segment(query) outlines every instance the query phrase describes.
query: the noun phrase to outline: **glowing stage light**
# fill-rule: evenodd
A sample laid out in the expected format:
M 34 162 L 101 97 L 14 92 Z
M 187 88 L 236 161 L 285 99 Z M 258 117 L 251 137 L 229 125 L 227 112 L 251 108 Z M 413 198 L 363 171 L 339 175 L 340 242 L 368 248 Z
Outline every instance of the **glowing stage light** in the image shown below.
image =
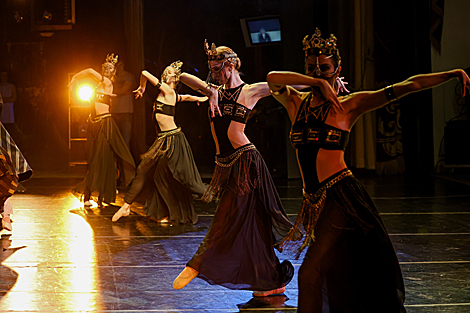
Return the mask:
M 78 96 L 81 100 L 85 101 L 89 101 L 89 100 L 93 93 L 93 89 L 89 86 L 87 85 L 83 85 L 85 86 L 80 86 L 78 89 Z

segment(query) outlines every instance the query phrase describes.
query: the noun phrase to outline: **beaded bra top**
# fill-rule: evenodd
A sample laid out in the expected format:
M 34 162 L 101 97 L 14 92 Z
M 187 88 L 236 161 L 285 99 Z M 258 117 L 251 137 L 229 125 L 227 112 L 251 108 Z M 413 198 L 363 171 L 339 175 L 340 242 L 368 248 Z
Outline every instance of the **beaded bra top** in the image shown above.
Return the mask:
M 219 96 L 218 104 L 222 115 L 221 117 L 217 112 L 213 118 L 209 108 L 209 118 L 214 126 L 214 139 L 218 142 L 220 154 L 231 153 L 234 149 L 229 139 L 227 133 L 231 122 L 234 121 L 246 124 L 251 110 L 241 104 L 237 103 L 239 97 L 243 87 L 246 84 L 241 84 L 240 86 L 228 89 L 218 88 Z
M 349 132 L 332 126 L 325 123 L 327 117 L 330 110 L 330 103 L 326 102 L 313 108 L 309 107 L 310 102 L 314 93 L 310 93 L 301 103 L 297 116 L 290 133 L 290 140 L 293 146 L 296 148 L 300 167 L 303 174 L 305 184 L 307 189 L 319 184 L 316 166 L 316 158 L 320 149 L 333 150 L 340 150 L 344 151 L 349 141 Z

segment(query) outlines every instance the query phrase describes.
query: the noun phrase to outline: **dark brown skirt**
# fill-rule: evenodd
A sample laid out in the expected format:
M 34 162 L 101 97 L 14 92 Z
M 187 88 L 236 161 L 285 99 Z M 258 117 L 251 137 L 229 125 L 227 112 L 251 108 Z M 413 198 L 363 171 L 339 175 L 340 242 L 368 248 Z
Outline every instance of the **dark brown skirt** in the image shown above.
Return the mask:
M 318 189 L 323 196 L 315 197 L 315 192 L 304 195 L 302 220 L 305 229 L 311 229 L 306 235 L 314 240 L 308 240 L 309 246 L 299 271 L 299 312 L 324 312 L 327 305 L 329 312 L 406 312 L 403 304 L 405 296 L 403 278 L 396 254 L 385 227 L 371 198 L 356 178 L 344 170 L 324 181 Z M 313 212 L 321 208 L 318 219 L 312 224 L 317 214 Z
M 117 188 L 124 188 L 130 183 L 135 173 L 135 164 L 131 154 L 117 126 L 114 121 L 109 115 L 89 122 L 87 130 L 87 158 L 88 168 L 86 176 L 84 180 L 72 190 L 72 193 L 81 200 L 87 201 L 91 198 L 99 203 L 114 203 L 116 199 L 116 192 Z
M 161 132 L 149 150 L 142 156 L 142 160 L 137 169 L 137 173 L 131 186 L 124 199 L 126 203 L 139 202 L 144 204 L 144 210 L 148 216 L 152 216 L 159 220 L 167 217 L 171 221 L 179 223 L 190 223 L 194 224 L 199 220 L 193 205 L 193 194 L 202 196 L 208 187 L 203 183 L 193 157 L 192 151 L 183 132 L 179 128 L 171 131 Z
M 289 220 L 284 210 L 268 170 L 259 152 L 251 144 L 239 148 L 230 156 L 226 158 L 218 158 L 216 168 L 209 192 L 214 191 L 214 195 L 220 194 L 220 200 L 214 218 L 206 235 L 192 259 L 188 262 L 189 266 L 199 271 L 198 277 L 212 284 L 221 285 L 230 289 L 257 290 L 263 291 L 279 288 L 289 283 L 293 275 L 293 268 L 290 262 L 286 261 L 280 263 L 273 248 L 279 240 L 285 236 L 293 225 Z M 218 181 L 218 185 L 213 184 Z

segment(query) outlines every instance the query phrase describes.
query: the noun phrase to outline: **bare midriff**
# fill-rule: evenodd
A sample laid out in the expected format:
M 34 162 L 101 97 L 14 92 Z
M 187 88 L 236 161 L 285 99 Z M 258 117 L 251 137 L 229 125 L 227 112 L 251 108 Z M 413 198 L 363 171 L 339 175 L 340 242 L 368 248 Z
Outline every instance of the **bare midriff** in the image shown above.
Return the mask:
M 105 114 L 110 113 L 109 106 L 108 104 L 103 103 L 99 102 L 95 102 L 94 104 L 95 110 L 95 114 L 99 116 Z
M 167 115 L 159 113 L 157 113 L 156 115 L 155 113 L 155 118 L 161 131 L 167 131 L 172 130 L 177 128 L 177 127 L 174 121 L 174 117 L 172 116 Z

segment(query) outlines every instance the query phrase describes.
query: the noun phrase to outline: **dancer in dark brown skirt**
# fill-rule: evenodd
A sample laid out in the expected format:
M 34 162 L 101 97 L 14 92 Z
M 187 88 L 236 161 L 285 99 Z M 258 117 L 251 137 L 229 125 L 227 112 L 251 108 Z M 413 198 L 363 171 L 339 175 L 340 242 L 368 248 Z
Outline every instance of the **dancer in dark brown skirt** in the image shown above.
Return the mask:
M 181 71 L 182 62 L 176 61 L 166 68 L 160 80 L 146 71 L 142 71 L 139 88 L 135 91 L 137 99 L 142 97 L 148 81 L 159 88 L 160 92 L 154 104 L 153 116 L 159 131 L 157 138 L 148 151 L 142 156 L 142 160 L 137 169 L 136 175 L 124 199 L 125 203 L 113 216 L 113 223 L 122 217 L 130 215 L 130 206 L 137 198 L 142 198 L 145 203 L 144 210 L 148 216 L 153 217 L 162 222 L 190 223 L 195 224 L 198 218 L 193 206 L 193 194 L 202 196 L 207 188 L 203 183 L 195 163 L 191 149 L 181 128 L 176 125 L 174 119 L 176 102 L 185 101 L 206 101 L 208 97 L 200 97 L 188 95 L 180 95 L 175 92 L 178 84 Z
M 364 188 L 347 167 L 344 158 L 344 151 L 347 145 L 350 131 L 358 118 L 366 112 L 376 109 L 410 93 L 433 87 L 455 78 L 460 79 L 463 96 L 470 87 L 470 80 L 463 70 L 457 70 L 412 76 L 406 80 L 376 91 L 361 91 L 342 97 L 337 97 L 338 89 L 345 88 L 339 75 L 341 70 L 341 60 L 335 37 L 323 38 L 318 28 L 312 37 L 305 37 L 304 42 L 306 75 L 292 72 L 270 72 L 267 79 L 274 96 L 286 108 L 293 126 L 290 135 L 291 142 L 296 149 L 299 166 L 302 172 L 304 199 L 292 232 L 283 245 L 294 243 L 298 238 L 296 230 L 303 224 L 306 234 L 298 252 L 308 247 L 298 275 L 299 289 L 298 312 L 320 313 L 325 312 L 371 312 L 404 313 L 405 290 L 401 270 L 393 246 L 376 207 Z M 311 85 L 311 91 L 299 92 L 288 85 Z
M 212 284 L 217 284 L 231 289 L 254 290 L 253 296 L 264 296 L 284 292 L 293 275 L 293 267 L 289 261 L 280 262 L 275 254 L 274 247 L 281 238 L 286 235 L 292 225 L 285 213 L 269 172 L 259 152 L 246 136 L 244 130 L 250 112 L 260 98 L 270 95 L 267 83 L 245 84 L 240 77 L 239 70 L 241 63 L 235 52 L 227 47 L 217 47 L 213 44 L 210 50 L 206 41 L 205 46 L 212 77 L 220 86 L 210 85 L 196 77 L 185 73 L 181 74 L 181 81 L 192 88 L 210 96 L 210 116 L 212 132 L 216 147 L 216 167 L 210 185 L 203 199 L 209 200 L 213 198 L 220 199 L 214 218 L 208 231 L 197 251 L 184 269 L 173 283 L 173 288 L 181 289 L 197 276 Z
M 77 186 L 72 191 L 73 194 L 83 201 L 85 206 L 92 206 L 90 201 L 93 197 L 100 207 L 103 203 L 113 203 L 116 199 L 116 191 L 118 186 L 117 179 L 119 175 L 119 183 L 120 187 L 125 187 L 129 184 L 133 177 L 135 172 L 135 164 L 131 154 L 116 124 L 111 116 L 110 110 L 111 100 L 113 96 L 113 79 L 115 72 L 115 67 L 118 57 L 113 55 L 108 55 L 102 66 L 102 72 L 101 74 L 91 68 L 83 70 L 73 76 L 69 85 L 72 90 L 80 78 L 86 76 L 93 77 L 98 82 L 91 100 L 92 106 L 87 129 L 87 161 L 88 169 L 85 179 Z

